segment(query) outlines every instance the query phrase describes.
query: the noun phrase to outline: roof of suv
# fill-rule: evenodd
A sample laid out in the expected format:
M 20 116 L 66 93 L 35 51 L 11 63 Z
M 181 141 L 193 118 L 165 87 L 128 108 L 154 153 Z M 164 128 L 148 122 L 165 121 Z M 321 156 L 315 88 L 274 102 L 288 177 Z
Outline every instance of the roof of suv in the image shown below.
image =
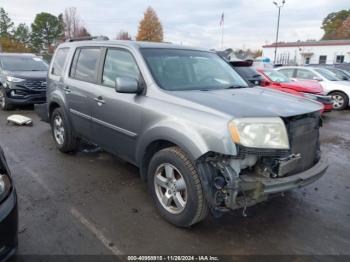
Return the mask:
M 65 42 L 59 45 L 62 46 L 72 46 L 76 47 L 85 46 L 107 46 L 120 45 L 132 47 L 137 49 L 144 48 L 167 48 L 176 49 L 195 50 L 212 52 L 214 52 L 209 50 L 201 48 L 195 47 L 186 46 L 163 42 L 145 42 L 141 41 L 123 40 L 83 40 L 85 41 L 81 41 Z

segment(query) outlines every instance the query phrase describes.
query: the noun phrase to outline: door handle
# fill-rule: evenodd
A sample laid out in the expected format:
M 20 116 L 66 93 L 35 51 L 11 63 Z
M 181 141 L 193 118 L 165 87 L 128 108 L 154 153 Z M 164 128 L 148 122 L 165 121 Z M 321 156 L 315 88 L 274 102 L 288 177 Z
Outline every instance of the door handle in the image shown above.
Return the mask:
M 70 93 L 72 91 L 68 88 L 70 87 L 65 86 L 67 87 L 63 87 L 63 89 L 66 93 Z
M 98 97 L 93 99 L 95 100 L 93 101 L 96 101 L 99 105 L 104 104 L 105 104 L 105 102 L 101 96 Z

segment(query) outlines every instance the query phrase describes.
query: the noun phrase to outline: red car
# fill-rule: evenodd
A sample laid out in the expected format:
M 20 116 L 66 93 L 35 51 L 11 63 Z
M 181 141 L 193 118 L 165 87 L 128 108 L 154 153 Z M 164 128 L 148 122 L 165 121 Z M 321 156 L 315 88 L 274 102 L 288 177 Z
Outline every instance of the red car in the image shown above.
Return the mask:
M 331 97 L 323 95 L 323 88 L 318 82 L 314 81 L 303 80 L 299 81 L 293 81 L 288 78 L 284 75 L 272 69 L 256 69 L 264 78 L 261 85 L 265 87 L 276 89 L 281 91 L 291 93 L 295 95 L 303 96 L 307 98 L 313 99 L 323 104 L 324 106 L 324 111 L 328 112 L 333 109 L 333 102 Z

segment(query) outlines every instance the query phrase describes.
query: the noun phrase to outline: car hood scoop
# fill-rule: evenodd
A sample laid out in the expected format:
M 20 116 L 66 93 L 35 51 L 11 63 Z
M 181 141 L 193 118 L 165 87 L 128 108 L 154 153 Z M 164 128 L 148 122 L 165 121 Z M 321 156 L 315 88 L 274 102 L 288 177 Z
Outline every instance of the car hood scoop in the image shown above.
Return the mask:
M 223 113 L 237 117 L 275 117 L 273 116 L 287 117 L 304 114 L 317 111 L 322 110 L 322 106 L 320 103 L 307 99 L 302 98 L 289 94 L 265 88 L 256 87 L 254 88 L 226 89 L 222 90 L 200 91 L 201 90 L 187 91 L 180 91 L 170 92 L 174 95 L 183 99 L 193 102 L 193 107 L 196 107 L 196 104 L 216 110 Z

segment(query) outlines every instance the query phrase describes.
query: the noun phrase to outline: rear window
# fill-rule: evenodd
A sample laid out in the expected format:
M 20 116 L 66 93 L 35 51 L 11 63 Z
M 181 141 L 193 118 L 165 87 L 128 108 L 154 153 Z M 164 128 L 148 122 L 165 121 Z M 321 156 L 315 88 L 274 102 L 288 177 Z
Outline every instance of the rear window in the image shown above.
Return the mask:
M 76 50 L 74 61 L 76 61 L 77 62 L 73 63 L 73 67 L 70 76 L 76 79 L 88 82 L 95 82 L 96 80 L 98 65 L 100 54 L 100 48 L 81 48 Z
M 53 63 L 52 67 L 51 72 L 53 75 L 61 76 L 63 72 L 63 70 L 67 56 L 69 49 L 70 48 L 61 48 L 57 50 Z
M 234 67 L 235 71 L 241 75 L 244 79 L 262 79 L 262 76 L 254 69 L 250 67 Z

